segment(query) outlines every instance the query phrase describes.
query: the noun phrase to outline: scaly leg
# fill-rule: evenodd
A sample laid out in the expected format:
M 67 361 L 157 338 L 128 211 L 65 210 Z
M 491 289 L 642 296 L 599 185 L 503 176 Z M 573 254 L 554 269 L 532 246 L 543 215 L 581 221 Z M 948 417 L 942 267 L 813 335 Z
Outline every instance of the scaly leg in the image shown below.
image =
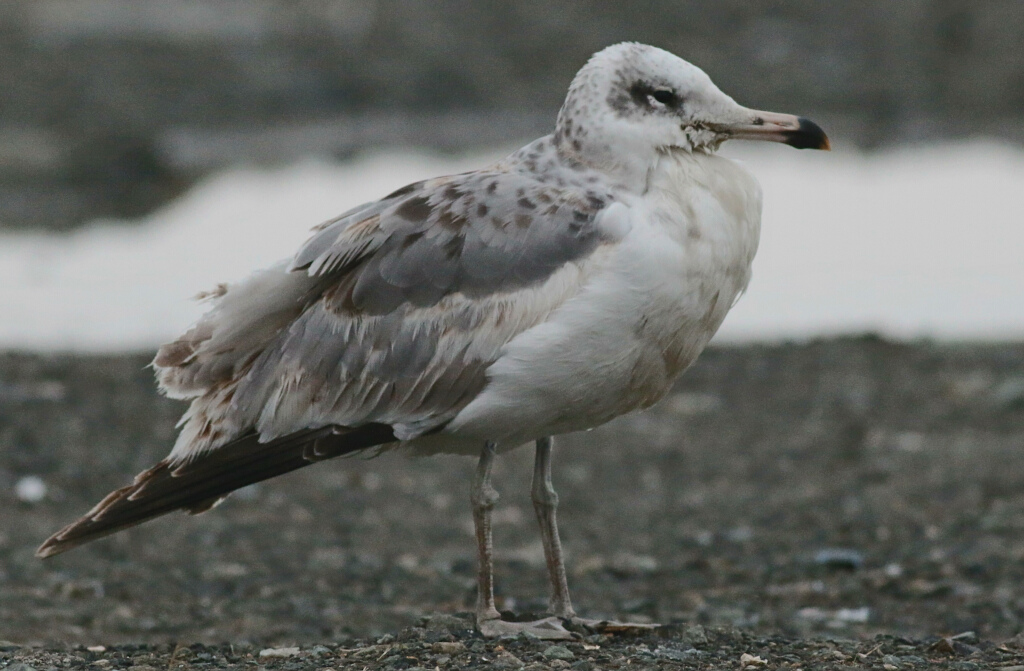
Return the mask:
M 532 489 L 532 498 L 541 533 L 550 584 L 549 610 L 555 617 L 570 619 L 576 616 L 571 603 L 556 518 L 558 496 L 553 487 L 551 476 L 551 453 L 553 440 L 550 436 L 536 440 L 536 453 Z
M 471 496 L 478 552 L 478 591 L 476 613 L 478 622 L 500 619 L 500 615 L 495 606 L 493 590 L 493 550 L 491 514 L 499 496 L 490 481 L 496 447 L 495 443 L 488 441 L 482 451 L 473 485 Z
M 572 639 L 572 634 L 564 628 L 557 618 L 548 618 L 534 622 L 503 622 L 495 606 L 493 591 L 493 549 L 491 515 L 499 495 L 490 482 L 492 468 L 497 445 L 489 440 L 483 448 L 474 480 L 471 496 L 478 549 L 478 594 L 476 610 L 477 627 L 486 637 L 513 637 L 525 631 L 544 639 Z
M 657 625 L 586 619 L 577 616 L 571 604 L 556 517 L 556 513 L 559 500 L 552 483 L 551 472 L 551 456 L 553 440 L 550 436 L 536 440 L 536 454 L 532 490 L 532 498 L 542 537 L 550 584 L 550 612 L 556 617 L 593 631 L 605 633 L 645 631 L 655 629 Z

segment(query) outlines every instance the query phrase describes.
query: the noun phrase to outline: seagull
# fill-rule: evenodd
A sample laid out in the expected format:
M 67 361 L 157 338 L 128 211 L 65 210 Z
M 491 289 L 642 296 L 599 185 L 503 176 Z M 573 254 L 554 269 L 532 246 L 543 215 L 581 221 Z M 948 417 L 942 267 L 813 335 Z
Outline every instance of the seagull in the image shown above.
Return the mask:
M 168 397 L 191 400 L 171 454 L 43 543 L 36 554 L 46 558 L 178 509 L 196 514 L 210 510 L 234 490 L 324 460 L 357 453 L 462 454 L 479 459 L 470 491 L 479 560 L 476 623 L 482 635 L 496 637 L 528 632 L 543 638 L 567 638 L 572 624 L 595 624 L 578 617 L 571 603 L 556 519 L 558 498 L 551 481 L 553 435 L 593 428 L 620 415 L 650 406 L 666 395 L 679 375 L 697 358 L 748 284 L 759 238 L 762 196 L 758 182 L 739 164 L 714 153 L 726 139 L 772 140 L 798 148 L 830 149 L 824 130 L 806 118 L 745 108 L 718 89 L 701 69 L 664 50 L 637 43 L 619 43 L 595 53 L 573 79 L 553 131 L 483 169 L 414 183 L 322 223 L 292 258 L 207 294 L 212 306 L 183 337 L 161 347 L 153 361 L 160 388 Z M 531 623 L 502 621 L 493 596 L 492 512 L 499 496 L 490 479 L 496 455 L 531 442 L 536 444 L 532 497 L 544 547 L 550 588 L 549 616 Z

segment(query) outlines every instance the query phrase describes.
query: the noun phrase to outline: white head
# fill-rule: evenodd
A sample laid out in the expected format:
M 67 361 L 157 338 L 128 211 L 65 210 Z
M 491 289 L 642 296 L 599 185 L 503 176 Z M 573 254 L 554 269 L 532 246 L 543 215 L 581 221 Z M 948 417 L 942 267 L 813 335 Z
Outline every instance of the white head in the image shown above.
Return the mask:
M 712 152 L 726 139 L 735 138 L 777 141 L 799 148 L 829 149 L 828 139 L 817 124 L 795 116 L 747 109 L 718 89 L 702 70 L 667 51 L 639 43 L 619 43 L 596 53 L 574 78 L 558 118 L 555 137 L 560 152 L 589 165 L 605 169 L 635 169 L 652 163 L 658 152 L 676 149 L 693 152 Z

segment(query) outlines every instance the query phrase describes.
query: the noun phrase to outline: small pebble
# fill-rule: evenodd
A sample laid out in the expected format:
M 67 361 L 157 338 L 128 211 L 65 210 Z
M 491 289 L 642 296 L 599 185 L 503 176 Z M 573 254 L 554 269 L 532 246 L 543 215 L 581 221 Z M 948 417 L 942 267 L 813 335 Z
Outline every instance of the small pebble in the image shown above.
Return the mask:
M 31 475 L 20 478 L 15 485 L 15 494 L 18 500 L 27 503 L 37 503 L 41 501 L 46 497 L 48 490 L 47 486 L 43 480 L 37 476 Z
M 565 646 L 559 645 L 552 645 L 545 649 L 542 654 L 546 659 L 553 660 L 560 660 L 569 661 L 575 659 L 575 654 Z
M 692 646 L 708 644 L 708 640 L 706 632 L 703 626 L 698 623 L 687 628 L 683 634 L 684 637 Z
M 814 557 L 814 562 L 819 565 L 834 569 L 851 570 L 856 570 L 862 567 L 864 563 L 864 558 L 862 553 L 854 549 L 846 548 L 825 548 L 818 551 Z
M 676 661 L 686 661 L 693 658 L 698 651 L 694 648 L 682 651 L 670 648 L 659 647 L 654 651 L 654 655 L 661 658 Z
M 464 644 L 460 642 L 449 642 L 443 641 L 434 643 L 431 648 L 434 653 L 440 654 L 453 655 L 458 654 L 466 649 Z
M 1024 650 L 1024 631 L 1018 633 L 1013 637 L 1005 641 L 1003 645 L 1009 649 L 1020 650 Z
M 493 660 L 493 665 L 504 668 L 520 668 L 524 666 L 522 660 L 507 651 L 503 651 Z
M 264 658 L 284 658 L 296 656 L 300 653 L 300 649 L 297 647 L 284 647 L 282 648 L 270 648 L 264 649 L 259 652 L 259 657 Z

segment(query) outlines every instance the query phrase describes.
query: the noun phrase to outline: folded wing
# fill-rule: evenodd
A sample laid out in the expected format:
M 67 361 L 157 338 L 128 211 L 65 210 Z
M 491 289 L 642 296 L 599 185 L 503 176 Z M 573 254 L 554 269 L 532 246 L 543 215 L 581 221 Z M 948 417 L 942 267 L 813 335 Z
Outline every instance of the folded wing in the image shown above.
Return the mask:
M 174 395 L 197 394 L 171 459 L 183 460 L 253 429 L 266 441 L 300 430 L 330 425 L 355 426 L 373 422 L 392 425 L 399 440 L 412 438 L 445 424 L 481 390 L 486 370 L 511 338 L 542 320 L 578 288 L 584 260 L 601 244 L 614 241 L 602 228 L 600 214 L 608 205 L 608 195 L 542 184 L 532 176 L 512 171 L 492 170 L 436 179 L 411 185 L 319 228 L 287 268 L 271 269 L 278 286 L 271 292 L 260 286 L 271 277 L 258 275 L 238 288 L 238 300 L 229 288 L 210 314 L 183 340 L 163 348 L 156 362 L 162 384 Z
M 212 292 L 213 308 L 180 339 L 161 348 L 154 362 L 161 388 L 172 397 L 193 399 L 172 454 L 130 486 L 111 494 L 86 517 L 54 537 L 40 551 L 48 555 L 176 509 L 201 511 L 236 488 L 310 463 L 310 445 L 328 435 L 338 454 L 378 444 L 406 440 L 440 429 L 479 393 L 486 383 L 486 371 L 512 337 L 537 324 L 578 291 L 586 276 L 586 261 L 600 245 L 618 241 L 622 227 L 601 225 L 611 196 L 591 189 L 545 184 L 530 175 L 501 167 L 413 184 L 320 226 L 290 262 L 257 273 L 242 283 Z

